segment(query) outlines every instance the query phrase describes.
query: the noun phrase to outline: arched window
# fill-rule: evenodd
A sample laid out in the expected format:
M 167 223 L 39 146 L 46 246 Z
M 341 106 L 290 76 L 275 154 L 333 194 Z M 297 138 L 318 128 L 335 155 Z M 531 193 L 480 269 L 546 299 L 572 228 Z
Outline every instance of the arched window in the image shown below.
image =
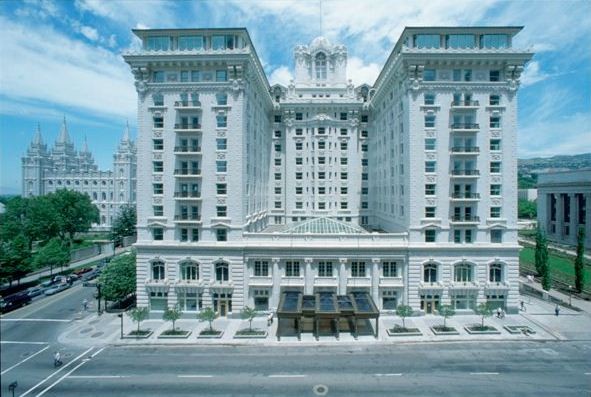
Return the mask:
M 454 281 L 457 282 L 471 282 L 472 280 L 472 266 L 468 264 L 464 263 L 463 263 L 456 265 L 454 271 Z
M 489 268 L 489 281 L 492 282 L 502 282 L 502 265 L 497 263 L 493 264 L 491 264 Z
M 424 274 L 423 281 L 426 282 L 437 282 L 437 265 L 433 264 L 428 264 L 424 266 Z
M 124 194 L 122 193 L 120 193 L 119 197 L 119 201 L 124 201 Z
M 97 200 L 97 196 L 98 197 L 96 192 L 93 192 L 93 200 Z
M 323 53 L 318 53 L 315 58 L 315 63 L 316 79 L 321 80 L 326 80 L 327 76 L 327 70 L 326 55 Z
M 221 282 L 230 280 L 229 279 L 229 268 L 227 263 L 219 263 L 215 265 L 216 281 Z
M 157 261 L 152 263 L 151 267 L 152 277 L 153 280 L 164 280 L 165 278 L 165 267 L 164 263 L 160 261 Z
M 199 269 L 198 265 L 193 262 L 185 262 L 180 265 L 180 275 L 182 280 L 198 280 L 199 278 Z
M 107 197 L 106 192 L 102 192 L 101 196 L 103 201 L 107 199 Z
M 103 215 L 101 218 L 101 223 L 104 224 L 106 223 L 106 217 Z

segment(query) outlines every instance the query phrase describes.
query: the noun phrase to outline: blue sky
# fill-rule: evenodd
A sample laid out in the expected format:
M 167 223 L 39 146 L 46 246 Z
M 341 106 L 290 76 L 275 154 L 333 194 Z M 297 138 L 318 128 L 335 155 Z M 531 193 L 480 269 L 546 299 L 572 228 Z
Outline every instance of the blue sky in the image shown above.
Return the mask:
M 40 123 L 44 141 L 51 146 L 57 136 L 63 116 L 67 117 L 70 135 L 79 149 L 85 137 L 101 169 L 110 169 L 114 151 L 128 119 L 134 136 L 136 129 L 136 96 L 130 71 L 121 58 L 121 52 L 138 45 L 131 32 L 131 28 L 247 27 L 271 82 L 287 83 L 293 74 L 292 51 L 295 45 L 309 42 L 320 33 L 319 0 L 281 1 L 228 0 L 196 1 L 3 0 L 0 4 L 0 186 L 0 194 L 20 193 L 20 159 L 32 139 L 36 126 Z M 523 74 L 519 100 L 519 157 L 528 157 L 591 152 L 591 1 L 560 1 L 432 0 L 396 1 L 322 0 L 322 34 L 332 40 L 347 45 L 349 55 L 348 74 L 355 84 L 373 83 L 404 27 L 432 25 L 522 25 L 526 28 L 517 36 L 515 45 L 535 51 L 536 55 Z

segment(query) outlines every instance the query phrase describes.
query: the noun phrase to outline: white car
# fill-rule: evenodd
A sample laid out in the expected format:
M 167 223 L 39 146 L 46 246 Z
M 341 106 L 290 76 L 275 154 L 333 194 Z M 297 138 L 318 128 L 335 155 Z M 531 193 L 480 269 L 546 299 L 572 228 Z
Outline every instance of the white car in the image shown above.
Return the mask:
M 44 294 L 47 296 L 55 294 L 69 288 L 71 286 L 67 283 L 64 283 L 57 285 L 50 288 L 45 291 Z

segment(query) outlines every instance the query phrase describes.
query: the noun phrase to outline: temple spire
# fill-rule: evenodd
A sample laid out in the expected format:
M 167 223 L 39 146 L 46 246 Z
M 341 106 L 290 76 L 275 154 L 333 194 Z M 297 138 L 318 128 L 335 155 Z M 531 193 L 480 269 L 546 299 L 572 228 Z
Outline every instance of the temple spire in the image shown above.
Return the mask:
M 84 139 L 83 145 L 82 152 L 87 153 L 89 152 L 87 141 L 87 137 L 85 134 Z
M 126 122 L 126 127 L 124 131 L 124 133 L 122 139 L 123 142 L 128 142 L 130 141 L 129 124 L 128 119 Z
M 40 126 L 40 123 L 38 123 L 37 127 L 33 140 L 33 144 L 36 145 L 42 145 L 43 143 Z
M 58 137 L 57 142 L 59 144 L 63 144 L 70 143 L 70 140 L 67 127 L 66 119 L 65 114 L 63 120 L 63 121 L 60 133 Z

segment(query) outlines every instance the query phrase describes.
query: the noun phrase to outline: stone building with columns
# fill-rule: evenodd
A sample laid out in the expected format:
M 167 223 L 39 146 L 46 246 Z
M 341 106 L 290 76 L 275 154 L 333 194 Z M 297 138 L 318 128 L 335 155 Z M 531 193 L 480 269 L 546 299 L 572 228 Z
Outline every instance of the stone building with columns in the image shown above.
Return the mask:
M 554 242 L 567 245 L 576 245 L 578 228 L 585 228 L 585 244 L 587 248 L 591 247 L 591 169 L 580 170 L 552 172 L 538 174 L 538 188 L 537 213 L 538 225 L 545 230 L 548 239 Z
M 145 199 L 138 202 L 137 305 L 148 307 L 155 316 L 174 304 L 189 314 L 211 306 L 223 317 L 238 312 L 247 305 L 265 311 L 276 311 L 284 291 L 298 291 L 305 295 L 368 293 L 380 311 L 393 311 L 402 302 L 423 313 L 433 313 L 440 304 L 450 304 L 460 311 L 470 312 L 482 301 L 514 311 L 518 307 L 517 185 L 516 180 L 517 93 L 521 71 L 533 54 L 511 45 L 520 27 L 405 28 L 375 83 L 355 86 L 346 78 L 347 49 L 322 37 L 294 48 L 295 77 L 287 86 L 270 86 L 246 29 L 134 29 L 143 47 L 123 55 L 134 76 L 138 99 L 138 195 Z

